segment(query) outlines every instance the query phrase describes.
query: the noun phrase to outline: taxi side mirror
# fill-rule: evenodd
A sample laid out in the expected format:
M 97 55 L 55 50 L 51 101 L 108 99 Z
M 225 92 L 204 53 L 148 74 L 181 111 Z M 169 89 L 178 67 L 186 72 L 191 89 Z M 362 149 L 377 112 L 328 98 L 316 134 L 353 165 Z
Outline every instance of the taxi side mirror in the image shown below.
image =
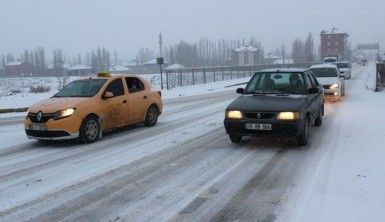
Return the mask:
M 244 88 L 238 88 L 236 91 L 236 93 L 240 94 L 244 94 Z
M 309 94 L 315 94 L 319 92 L 319 88 L 317 87 L 311 87 L 313 88 L 309 88 L 308 91 Z
M 113 97 L 113 93 L 111 92 L 105 92 L 102 97 L 104 99 L 108 99 Z

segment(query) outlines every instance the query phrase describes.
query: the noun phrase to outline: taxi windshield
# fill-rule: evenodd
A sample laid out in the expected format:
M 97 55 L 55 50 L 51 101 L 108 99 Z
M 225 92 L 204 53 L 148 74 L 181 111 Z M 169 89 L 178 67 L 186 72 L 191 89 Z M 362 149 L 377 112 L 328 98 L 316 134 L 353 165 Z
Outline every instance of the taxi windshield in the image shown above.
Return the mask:
M 83 80 L 77 80 L 72 82 L 67 85 L 60 91 L 52 97 L 91 97 L 97 94 L 97 93 L 106 81 L 105 79 L 87 79 Z
M 280 72 L 276 73 L 272 73 L 266 72 L 268 73 L 256 73 L 247 86 L 245 90 L 245 94 L 306 94 L 307 92 L 305 88 L 305 85 L 302 73 L 284 73 Z

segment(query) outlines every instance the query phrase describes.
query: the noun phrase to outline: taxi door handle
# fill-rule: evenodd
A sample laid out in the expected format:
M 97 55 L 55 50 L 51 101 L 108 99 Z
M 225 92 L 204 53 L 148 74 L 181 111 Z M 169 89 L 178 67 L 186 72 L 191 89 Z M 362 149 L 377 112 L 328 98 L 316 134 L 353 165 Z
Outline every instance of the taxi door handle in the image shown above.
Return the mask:
M 147 96 L 144 96 L 143 99 L 147 99 Z
M 124 99 L 123 104 L 126 104 L 127 102 L 127 100 L 125 100 Z

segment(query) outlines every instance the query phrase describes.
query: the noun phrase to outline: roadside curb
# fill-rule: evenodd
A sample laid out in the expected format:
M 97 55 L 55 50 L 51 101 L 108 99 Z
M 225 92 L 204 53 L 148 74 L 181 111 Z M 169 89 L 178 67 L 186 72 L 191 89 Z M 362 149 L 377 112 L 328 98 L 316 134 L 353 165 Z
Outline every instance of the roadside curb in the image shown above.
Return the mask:
M 28 107 L 24 107 L 22 108 L 10 108 L 0 109 L 0 114 L 8 113 L 19 112 L 26 112 L 28 109 Z

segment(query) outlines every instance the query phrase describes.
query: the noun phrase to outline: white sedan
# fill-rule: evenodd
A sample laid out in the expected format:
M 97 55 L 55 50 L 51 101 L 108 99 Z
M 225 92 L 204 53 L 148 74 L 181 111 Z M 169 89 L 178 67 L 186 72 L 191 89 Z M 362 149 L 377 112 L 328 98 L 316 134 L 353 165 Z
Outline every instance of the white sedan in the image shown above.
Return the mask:
M 323 64 L 321 65 L 317 65 L 310 67 L 310 69 L 316 77 L 318 81 L 324 88 L 325 95 L 330 95 L 334 97 L 341 97 L 345 95 L 345 80 L 343 76 L 340 72 L 337 66 L 332 64 Z

